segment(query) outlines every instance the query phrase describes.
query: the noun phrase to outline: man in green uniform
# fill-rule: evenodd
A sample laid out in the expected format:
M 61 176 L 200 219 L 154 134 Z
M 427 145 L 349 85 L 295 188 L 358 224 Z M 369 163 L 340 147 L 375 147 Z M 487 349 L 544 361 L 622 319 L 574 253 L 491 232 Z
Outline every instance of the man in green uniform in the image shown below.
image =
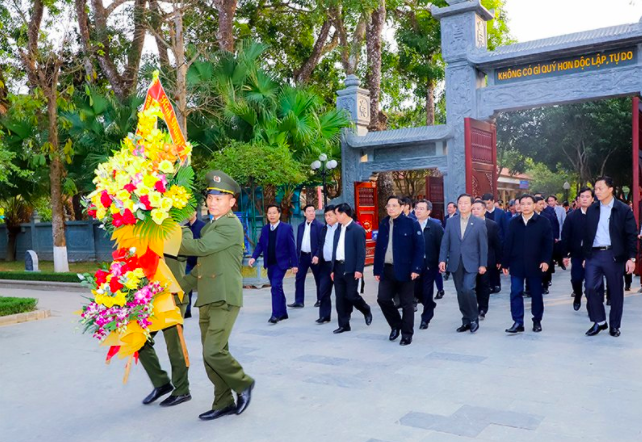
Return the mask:
M 142 401 L 144 405 L 150 404 L 171 391 L 171 395 L 160 403 L 161 406 L 172 406 L 191 400 L 188 378 L 188 365 L 185 353 L 184 342 L 181 337 L 182 325 L 177 325 L 162 330 L 166 344 L 171 367 L 172 378 L 171 383 L 168 374 L 162 369 L 154 347 L 153 337 L 157 334 L 152 332 L 152 339 L 146 342 L 139 352 L 139 358 L 154 387 L 153 391 Z M 173 258 L 166 255 L 164 259 L 178 282 L 184 277 L 186 257 Z M 181 311 L 181 315 L 184 316 L 189 297 L 185 295 L 182 302 L 176 293 L 174 296 L 174 301 Z
M 199 260 L 191 273 L 183 278 L 181 285 L 186 294 L 195 287 L 199 293 L 195 306 L 199 308 L 199 323 L 203 348 L 203 356 L 206 372 L 215 389 L 214 401 L 211 409 L 198 417 L 203 420 L 210 420 L 231 414 L 241 414 L 249 404 L 255 381 L 245 373 L 243 369 L 230 353 L 228 347 L 228 340 L 243 302 L 242 265 L 244 242 L 244 234 L 242 225 L 232 210 L 236 202 L 235 196 L 240 192 L 240 187 L 231 177 L 220 171 L 210 171 L 207 176 L 208 183 L 206 204 L 212 219 L 201 231 L 201 239 L 194 239 L 189 228 L 184 228 L 180 255 L 197 256 Z M 232 391 L 237 393 L 236 404 Z

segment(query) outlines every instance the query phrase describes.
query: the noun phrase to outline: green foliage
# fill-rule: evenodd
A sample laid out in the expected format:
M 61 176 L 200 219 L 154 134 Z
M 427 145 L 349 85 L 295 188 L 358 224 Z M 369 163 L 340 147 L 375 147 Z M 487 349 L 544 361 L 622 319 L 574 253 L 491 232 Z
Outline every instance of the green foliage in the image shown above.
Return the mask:
M 559 197 L 562 197 L 564 193 L 563 185 L 566 181 L 573 182 L 573 177 L 571 173 L 566 172 L 560 167 L 557 168 L 558 171 L 554 171 L 547 165 L 543 163 L 536 163 L 529 159 L 526 162 L 526 173 L 532 177 L 529 191 L 534 193 L 539 192 L 545 195 L 555 195 Z
M 33 298 L 4 297 L 0 296 L 0 316 L 5 316 L 22 313 L 34 311 L 36 308 L 38 301 L 37 299 Z
M 59 273 L 47 272 L 31 272 L 23 271 L 19 272 L 11 271 L 0 271 L 0 280 L 15 280 L 38 281 L 63 282 L 69 282 L 78 283 L 78 277 L 76 273 L 71 273 L 63 272 Z

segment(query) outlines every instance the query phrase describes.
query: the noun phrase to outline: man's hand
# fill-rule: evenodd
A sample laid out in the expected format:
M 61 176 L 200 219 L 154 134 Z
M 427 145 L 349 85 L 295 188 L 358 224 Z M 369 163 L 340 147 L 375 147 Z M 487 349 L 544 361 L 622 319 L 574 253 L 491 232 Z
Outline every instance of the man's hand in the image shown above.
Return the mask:
M 630 258 L 626 263 L 626 272 L 627 274 L 631 274 L 634 272 L 635 268 L 635 264 Z
M 444 262 L 440 262 L 439 265 L 439 270 L 441 273 L 445 273 L 446 271 L 446 263 Z
M 375 280 L 379 282 L 380 280 L 380 276 L 379 275 L 375 275 Z
M 294 268 L 291 268 L 293 274 L 296 274 L 298 272 L 298 268 L 296 267 L 292 267 Z
M 330 276 L 332 281 L 334 281 L 334 272 L 331 272 Z
M 253 267 L 254 263 L 255 265 L 256 260 L 253 258 L 252 258 L 248 261 L 248 265 L 251 267 Z
M 496 265 L 498 270 L 501 269 L 501 264 L 499 263 Z
M 542 272 L 547 272 L 549 265 L 546 263 L 544 262 L 539 265 L 541 266 L 539 266 Z
M 318 264 L 319 260 L 319 258 L 315 256 L 314 258 L 313 256 L 311 263 L 314 265 Z
M 363 273 L 359 272 L 355 272 L 355 279 L 361 279 L 363 277 Z
M 509 269 L 505 268 L 502 269 L 504 275 L 507 276 L 509 275 Z
M 417 279 L 420 275 L 420 274 L 414 272 L 412 273 L 411 274 L 411 280 L 413 280 Z
M 564 258 L 563 261 L 565 267 L 568 267 L 570 264 L 570 260 L 571 262 L 570 258 Z
M 487 270 L 486 267 L 482 266 L 480 266 L 478 270 L 478 273 L 481 275 L 485 274 Z

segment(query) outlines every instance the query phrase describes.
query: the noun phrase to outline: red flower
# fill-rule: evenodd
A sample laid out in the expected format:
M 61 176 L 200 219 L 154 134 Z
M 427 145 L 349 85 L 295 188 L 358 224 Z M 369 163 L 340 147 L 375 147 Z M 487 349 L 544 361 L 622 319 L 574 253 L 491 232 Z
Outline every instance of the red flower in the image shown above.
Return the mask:
M 100 285 L 106 282 L 106 276 L 110 273 L 106 271 L 100 269 L 98 270 L 97 270 L 94 276 L 96 284 Z
M 149 196 L 148 195 L 144 195 L 139 198 L 140 203 L 144 204 L 146 210 L 151 210 L 152 208 L 152 207 L 149 200 Z
M 138 257 L 135 253 L 133 256 L 125 260 L 125 265 L 123 268 L 123 272 L 132 271 L 139 267 Z
M 123 224 L 135 224 L 137 220 L 135 216 L 133 214 L 129 209 L 125 209 L 124 213 L 122 217 Z
M 131 193 L 135 191 L 136 187 L 136 186 L 131 183 L 128 184 L 124 186 L 124 190 L 126 190 Z
M 165 193 L 166 192 L 166 188 L 165 185 L 162 180 L 158 180 L 155 184 L 154 186 L 157 191 L 161 193 Z
M 129 249 L 125 248 L 121 248 L 116 250 L 112 253 L 113 260 L 116 261 L 122 261 L 127 257 L 129 253 Z
M 120 213 L 116 213 L 113 215 L 112 224 L 113 226 L 117 228 L 123 225 L 124 224 L 123 217 Z
M 113 294 L 114 293 L 119 290 L 124 286 L 119 282 L 117 277 L 112 277 L 112 278 L 109 283 L 110 290 Z
M 88 215 L 94 218 L 96 217 L 97 211 L 96 207 L 92 205 L 93 206 L 88 207 L 87 212 Z
M 109 208 L 110 207 L 112 203 L 112 199 L 108 193 L 109 192 L 104 191 L 103 192 L 100 199 L 102 204 L 105 208 Z

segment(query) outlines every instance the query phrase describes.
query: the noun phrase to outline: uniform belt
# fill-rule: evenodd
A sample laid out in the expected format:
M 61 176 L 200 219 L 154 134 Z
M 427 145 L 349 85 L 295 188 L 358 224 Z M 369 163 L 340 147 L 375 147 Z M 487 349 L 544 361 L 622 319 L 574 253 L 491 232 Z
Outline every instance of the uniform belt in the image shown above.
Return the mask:
M 599 247 L 593 247 L 592 250 L 596 251 L 600 251 L 611 250 L 612 248 L 612 246 L 603 246 Z
M 336 260 L 335 262 L 339 264 L 342 264 L 342 266 L 345 262 L 345 260 Z
M 394 264 L 385 263 L 384 266 L 393 267 L 394 267 Z
M 309 252 L 301 252 L 302 255 L 311 255 L 311 253 Z

